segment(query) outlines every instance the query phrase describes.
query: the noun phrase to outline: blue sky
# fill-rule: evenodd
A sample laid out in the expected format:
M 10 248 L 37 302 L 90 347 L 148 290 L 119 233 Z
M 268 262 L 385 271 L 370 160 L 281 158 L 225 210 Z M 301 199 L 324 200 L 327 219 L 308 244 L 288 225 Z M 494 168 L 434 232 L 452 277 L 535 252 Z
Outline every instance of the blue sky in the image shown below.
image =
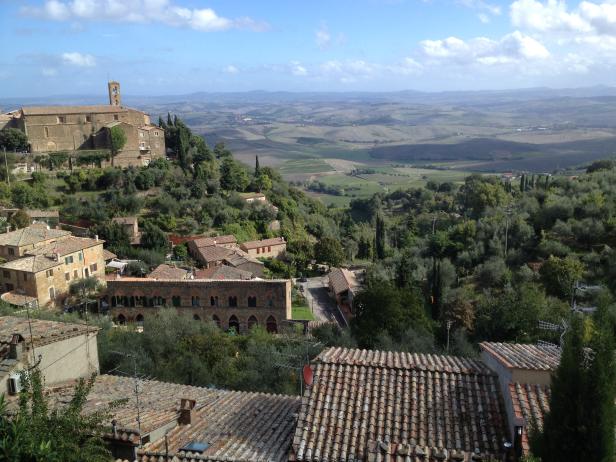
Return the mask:
M 108 78 L 120 80 L 125 94 L 146 95 L 178 94 L 199 91 L 285 90 L 294 91 L 382 91 L 411 89 L 427 91 L 497 89 L 539 86 L 574 87 L 602 84 L 616 85 L 616 0 L 569 2 L 530 0 L 500 1 L 478 0 L 244 0 L 0 0 L 0 97 L 102 93 Z

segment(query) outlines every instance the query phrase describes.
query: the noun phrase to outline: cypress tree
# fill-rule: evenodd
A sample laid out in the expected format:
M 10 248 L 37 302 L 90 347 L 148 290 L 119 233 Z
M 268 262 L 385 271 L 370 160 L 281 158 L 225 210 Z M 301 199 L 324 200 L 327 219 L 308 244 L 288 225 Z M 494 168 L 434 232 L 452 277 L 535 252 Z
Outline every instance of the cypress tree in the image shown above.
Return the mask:
M 383 219 L 380 213 L 376 216 L 376 226 L 375 245 L 376 255 L 377 259 L 385 259 L 385 224 Z
M 167 125 L 168 127 L 172 127 L 173 126 L 173 122 L 171 117 L 170 112 L 168 112 L 167 121 Z
M 256 157 L 255 166 L 255 170 L 254 174 L 255 178 L 258 178 L 260 175 L 260 168 L 258 154 Z
M 520 192 L 524 192 L 525 190 L 525 176 L 526 175 L 522 174 L 520 180 Z

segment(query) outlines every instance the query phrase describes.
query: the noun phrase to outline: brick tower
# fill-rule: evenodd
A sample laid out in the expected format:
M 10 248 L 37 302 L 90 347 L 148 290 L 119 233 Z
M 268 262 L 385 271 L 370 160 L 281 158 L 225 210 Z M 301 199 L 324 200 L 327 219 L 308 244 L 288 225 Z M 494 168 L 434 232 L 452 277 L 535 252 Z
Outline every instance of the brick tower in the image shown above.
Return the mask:
M 109 81 L 108 84 L 109 99 L 110 105 L 115 106 L 121 106 L 121 101 L 120 86 L 119 82 L 113 81 Z

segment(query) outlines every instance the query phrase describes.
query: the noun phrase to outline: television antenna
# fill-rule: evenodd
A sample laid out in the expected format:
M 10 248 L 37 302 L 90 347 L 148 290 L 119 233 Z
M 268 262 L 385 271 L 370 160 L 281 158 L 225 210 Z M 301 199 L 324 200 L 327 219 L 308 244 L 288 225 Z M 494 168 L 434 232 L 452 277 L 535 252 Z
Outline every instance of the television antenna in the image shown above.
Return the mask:
M 139 447 L 143 446 L 142 440 L 141 429 L 141 414 L 139 394 L 140 394 L 140 380 L 143 380 L 143 376 L 139 377 L 137 373 L 137 362 L 135 354 L 112 350 L 111 353 L 119 355 L 124 357 L 131 358 L 133 362 L 133 371 L 132 375 L 134 383 L 134 387 L 133 391 L 135 396 L 135 404 L 137 416 L 136 419 L 139 436 Z M 127 376 L 131 376 L 131 374 L 124 373 L 120 370 L 117 371 Z
M 561 324 L 558 324 L 542 320 L 538 321 L 538 328 L 542 330 L 556 332 L 560 333 L 559 339 L 559 343 L 558 348 L 562 349 L 564 345 L 564 337 L 569 327 L 567 323 L 564 319 L 561 319 Z M 543 343 L 544 346 L 553 345 L 549 342 L 538 341 Z

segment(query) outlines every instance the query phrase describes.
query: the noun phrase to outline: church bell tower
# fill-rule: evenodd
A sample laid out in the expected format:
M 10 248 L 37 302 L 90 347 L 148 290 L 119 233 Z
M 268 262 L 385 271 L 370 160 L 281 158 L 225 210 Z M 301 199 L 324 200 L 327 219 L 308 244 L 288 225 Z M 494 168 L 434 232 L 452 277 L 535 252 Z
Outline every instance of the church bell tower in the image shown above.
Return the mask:
M 119 82 L 113 81 L 109 81 L 108 83 L 109 101 L 110 105 L 115 106 L 121 106 L 121 101 L 120 86 Z

